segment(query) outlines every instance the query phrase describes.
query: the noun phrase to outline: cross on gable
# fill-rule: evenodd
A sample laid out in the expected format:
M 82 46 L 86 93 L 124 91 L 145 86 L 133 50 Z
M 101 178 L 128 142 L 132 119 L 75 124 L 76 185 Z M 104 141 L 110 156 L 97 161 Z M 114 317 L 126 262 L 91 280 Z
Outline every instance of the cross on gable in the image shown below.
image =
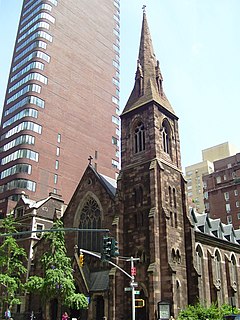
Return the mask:
M 89 161 L 90 166 L 92 163 L 93 157 L 90 155 L 88 159 Z

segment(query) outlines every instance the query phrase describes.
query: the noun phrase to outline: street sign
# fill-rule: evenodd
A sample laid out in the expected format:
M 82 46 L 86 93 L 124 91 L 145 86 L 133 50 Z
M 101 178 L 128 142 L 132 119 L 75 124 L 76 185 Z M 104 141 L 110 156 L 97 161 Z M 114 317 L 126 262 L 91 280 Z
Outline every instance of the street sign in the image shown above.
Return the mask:
M 134 291 L 135 295 L 140 295 L 140 291 L 138 290 L 136 290 Z
M 138 283 L 136 282 L 132 282 L 129 284 L 133 287 L 137 287 L 138 285 Z
M 130 287 L 125 287 L 124 290 L 125 292 L 132 291 L 132 288 Z

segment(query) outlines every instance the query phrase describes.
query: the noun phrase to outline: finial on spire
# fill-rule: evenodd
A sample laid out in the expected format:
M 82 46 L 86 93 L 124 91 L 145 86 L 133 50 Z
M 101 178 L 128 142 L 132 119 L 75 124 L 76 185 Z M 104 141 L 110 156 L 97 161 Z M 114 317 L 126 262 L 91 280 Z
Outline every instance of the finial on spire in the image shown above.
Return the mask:
M 143 5 L 142 9 L 144 14 L 146 11 L 146 5 Z

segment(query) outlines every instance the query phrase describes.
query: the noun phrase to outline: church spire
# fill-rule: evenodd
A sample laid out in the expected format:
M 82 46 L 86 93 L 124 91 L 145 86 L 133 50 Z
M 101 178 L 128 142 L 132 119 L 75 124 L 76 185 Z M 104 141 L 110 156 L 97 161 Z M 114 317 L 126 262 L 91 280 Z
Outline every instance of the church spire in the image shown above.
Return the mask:
M 140 40 L 139 53 L 137 63 L 137 68 L 134 87 L 126 105 L 123 111 L 123 114 L 131 111 L 151 101 L 155 101 L 173 114 L 175 114 L 172 108 L 163 91 L 162 84 L 163 79 L 161 73 L 159 65 L 159 61 L 157 61 L 155 56 L 150 33 L 147 20 L 145 8 L 147 6 L 143 6 L 143 15 L 141 35 Z

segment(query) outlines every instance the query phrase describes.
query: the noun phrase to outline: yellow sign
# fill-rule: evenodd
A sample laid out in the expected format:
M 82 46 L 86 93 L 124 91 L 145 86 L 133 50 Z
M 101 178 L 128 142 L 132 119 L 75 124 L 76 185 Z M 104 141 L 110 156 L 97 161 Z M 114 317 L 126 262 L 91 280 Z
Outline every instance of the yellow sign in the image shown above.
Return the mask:
M 135 299 L 135 308 L 143 308 L 145 305 L 145 300 L 143 299 Z

